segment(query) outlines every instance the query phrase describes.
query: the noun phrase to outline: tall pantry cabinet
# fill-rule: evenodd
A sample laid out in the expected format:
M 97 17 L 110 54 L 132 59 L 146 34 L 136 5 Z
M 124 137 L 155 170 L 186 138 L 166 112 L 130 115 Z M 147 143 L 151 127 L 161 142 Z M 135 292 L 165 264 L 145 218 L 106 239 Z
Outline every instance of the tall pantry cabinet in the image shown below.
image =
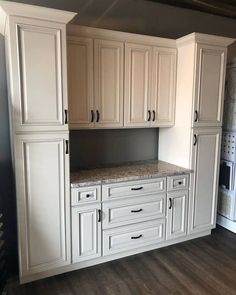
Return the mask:
M 220 147 L 221 137 L 222 115 L 224 94 L 225 72 L 227 56 L 227 47 L 235 40 L 228 38 L 213 36 L 202 34 L 194 33 L 177 40 L 178 54 L 176 102 L 175 125 L 172 129 L 160 129 L 159 134 L 159 159 L 184 167 L 189 168 L 193 170 L 190 180 L 190 191 L 188 219 L 188 232 L 189 234 L 211 229 L 215 227 L 216 221 L 216 211 L 217 203 Z
M 1 32 L 5 37 L 8 83 L 9 103 L 9 109 L 11 120 L 11 134 L 17 197 L 20 278 L 23 283 L 39 273 L 48 271 L 71 263 L 70 233 L 70 206 L 69 159 L 67 103 L 66 38 L 66 24 L 76 15 L 73 13 L 4 1 L 0 1 L 0 26 Z

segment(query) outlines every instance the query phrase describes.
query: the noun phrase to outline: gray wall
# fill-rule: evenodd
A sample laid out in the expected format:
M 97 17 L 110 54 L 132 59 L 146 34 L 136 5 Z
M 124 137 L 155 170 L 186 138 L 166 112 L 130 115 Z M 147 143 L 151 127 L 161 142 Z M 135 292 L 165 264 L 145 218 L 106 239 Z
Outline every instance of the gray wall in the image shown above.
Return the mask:
M 142 0 L 59 0 L 22 0 L 20 1 L 14 0 L 19 2 L 75 11 L 79 13 L 75 21 L 79 24 L 91 26 L 151 35 L 165 37 L 176 38 L 195 31 L 205 33 L 214 34 L 231 37 L 236 37 L 236 22 L 235 20 L 180 8 L 173 7 L 165 5 Z M 12 194 L 12 184 L 10 154 L 9 132 L 6 87 L 5 76 L 3 38 L 0 36 L 0 166 L 0 184 L 1 189 L 0 194 L 0 200 L 4 201 L 4 206 L 7 212 L 8 234 L 10 242 L 9 247 L 9 252 L 14 261 L 14 258 L 12 249 L 16 248 L 14 241 L 16 236 L 15 227 L 15 205 L 14 194 Z M 154 142 L 146 140 L 146 147 L 145 151 L 149 149 Z M 140 138 L 146 135 L 139 133 Z

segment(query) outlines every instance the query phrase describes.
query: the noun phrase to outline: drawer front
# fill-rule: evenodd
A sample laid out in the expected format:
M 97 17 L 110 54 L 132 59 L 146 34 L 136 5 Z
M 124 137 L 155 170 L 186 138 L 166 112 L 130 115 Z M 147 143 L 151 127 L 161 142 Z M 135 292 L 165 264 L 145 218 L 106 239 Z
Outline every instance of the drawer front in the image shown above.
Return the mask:
M 170 191 L 180 190 L 184 189 L 188 189 L 189 185 L 189 175 L 185 174 L 186 175 L 179 175 L 175 176 L 167 177 L 167 190 Z
M 153 179 L 143 180 L 118 183 L 117 183 L 106 185 L 102 185 L 102 196 L 103 200 L 107 200 L 112 199 L 125 197 L 130 196 L 137 196 L 141 195 L 157 193 L 166 191 L 166 178 L 157 178 Z
M 151 219 L 164 218 L 165 212 L 166 194 L 157 194 L 146 197 L 131 198 L 127 200 L 119 200 L 111 202 L 107 202 L 103 204 L 103 228 L 109 228 L 117 226 L 121 226 L 137 222 L 146 221 Z
M 125 226 L 117 228 L 105 230 L 103 232 L 103 254 L 104 256 L 121 252 L 126 251 L 145 246 L 158 243 L 164 241 L 165 237 L 165 220 L 164 219 L 160 220 L 154 220 L 146 222 L 135 224 L 136 225 Z
M 101 201 L 101 186 L 98 185 L 98 186 L 85 187 L 81 188 L 72 188 L 71 191 L 71 199 L 72 197 L 71 204 L 72 206 L 76 206 L 76 205 L 84 203 L 88 203 L 97 201 Z

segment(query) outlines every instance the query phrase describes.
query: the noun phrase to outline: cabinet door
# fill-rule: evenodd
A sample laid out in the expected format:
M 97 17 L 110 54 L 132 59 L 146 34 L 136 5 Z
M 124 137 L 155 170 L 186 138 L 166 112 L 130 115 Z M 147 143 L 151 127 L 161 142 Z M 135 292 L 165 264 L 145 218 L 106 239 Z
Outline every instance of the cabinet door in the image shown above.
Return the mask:
M 146 127 L 150 126 L 151 115 L 150 104 L 150 96 L 151 74 L 151 61 L 152 47 L 139 44 L 126 43 L 125 48 L 125 100 L 124 98 L 125 105 L 124 112 L 125 118 L 124 125 L 128 127 Z
M 73 207 L 72 210 L 72 262 L 74 263 L 91 259 L 96 258 L 101 256 L 101 203 L 96 203 L 98 204 L 77 207 Z
M 69 109 L 69 116 L 70 128 L 73 129 L 94 127 L 94 108 L 93 85 L 93 40 L 89 38 L 69 37 L 67 42 L 68 46 L 68 87 Z
M 153 60 L 152 65 L 153 69 L 152 76 L 152 86 L 151 109 L 152 114 L 151 123 L 152 126 L 161 126 L 166 127 L 174 125 L 175 96 L 176 74 L 176 50 L 169 48 L 163 48 L 153 47 Z
M 210 127 L 210 126 L 215 127 L 222 125 L 222 115 L 223 103 L 224 91 L 225 77 L 226 59 L 226 55 L 227 49 L 219 47 L 212 46 L 200 44 L 197 44 L 196 53 L 195 93 L 194 102 L 193 127 L 199 127 L 203 126 Z
M 95 106 L 96 118 L 95 123 L 96 127 L 123 127 L 123 56 L 124 46 L 122 42 L 111 41 L 101 40 L 94 40 L 94 65 L 95 85 L 94 83 L 95 91 Z
M 191 167 L 194 172 L 191 175 L 191 189 L 190 200 L 189 223 L 189 233 L 199 232 L 205 230 L 209 230 L 215 227 L 216 217 L 216 211 L 218 188 L 219 164 L 221 133 L 221 129 L 214 128 L 210 129 L 193 130 L 193 141 L 192 160 Z
M 177 238 L 183 236 L 185 236 L 187 232 L 187 217 L 188 195 L 188 191 L 181 191 L 179 192 L 170 193 L 166 196 L 168 197 L 167 218 L 167 233 L 166 238 L 167 240 Z
M 60 24 L 26 18 L 14 17 L 10 21 L 10 32 L 9 47 L 11 60 L 9 68 L 10 72 L 9 76 L 11 85 L 10 96 L 13 109 L 13 118 L 15 131 L 39 131 L 68 130 L 68 125 L 66 124 L 67 98 L 67 80 L 66 57 L 66 41 L 65 26 Z
M 71 261 L 70 244 L 70 203 L 69 156 L 67 153 L 67 146 L 68 134 L 38 134 L 36 135 L 20 135 L 16 136 L 16 145 L 15 150 L 17 202 L 18 212 L 18 227 L 20 266 L 20 276 L 22 277 L 54 269 L 62 266 L 69 265 Z

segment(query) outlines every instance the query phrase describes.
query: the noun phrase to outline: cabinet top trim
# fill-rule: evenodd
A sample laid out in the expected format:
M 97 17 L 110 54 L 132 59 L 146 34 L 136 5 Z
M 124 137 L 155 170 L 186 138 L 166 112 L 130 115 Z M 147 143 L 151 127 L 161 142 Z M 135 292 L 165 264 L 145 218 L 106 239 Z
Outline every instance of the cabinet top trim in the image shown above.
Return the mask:
M 7 17 L 11 16 L 26 17 L 32 18 L 65 24 L 72 20 L 77 14 L 78 13 L 55 9 L 38 6 L 19 3 L 7 1 L 0 1 L 0 33 L 4 35 L 5 33 L 5 26 L 7 18 Z

